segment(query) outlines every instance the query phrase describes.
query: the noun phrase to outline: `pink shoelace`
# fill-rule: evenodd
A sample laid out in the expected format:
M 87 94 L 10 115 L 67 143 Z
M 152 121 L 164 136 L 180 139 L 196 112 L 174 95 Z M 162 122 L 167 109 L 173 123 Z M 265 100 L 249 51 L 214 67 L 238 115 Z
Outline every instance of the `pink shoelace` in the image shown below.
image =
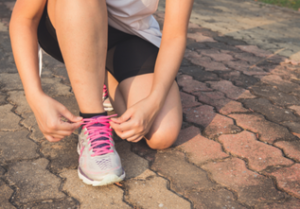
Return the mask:
M 92 145 L 89 149 L 90 151 L 92 148 L 94 153 L 90 156 L 97 156 L 113 152 L 111 148 L 112 145 L 113 147 L 113 139 L 111 138 L 111 134 L 112 130 L 109 125 L 110 117 L 112 117 L 116 115 L 111 115 L 109 116 L 100 116 L 96 118 L 91 118 L 83 119 L 82 128 L 86 128 L 88 130 L 84 132 L 84 134 L 88 133 L 89 135 L 89 141 L 88 143 Z

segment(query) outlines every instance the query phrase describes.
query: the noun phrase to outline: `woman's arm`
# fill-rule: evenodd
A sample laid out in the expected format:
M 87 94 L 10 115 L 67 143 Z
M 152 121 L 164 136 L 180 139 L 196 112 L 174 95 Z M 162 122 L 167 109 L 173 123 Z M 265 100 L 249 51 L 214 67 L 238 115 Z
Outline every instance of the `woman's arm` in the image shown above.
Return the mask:
M 129 141 L 137 142 L 148 132 L 156 116 L 163 105 L 166 97 L 173 83 L 181 63 L 186 45 L 186 36 L 188 24 L 192 7 L 193 0 L 167 0 L 166 5 L 165 18 L 161 44 L 156 62 L 154 73 L 154 79 L 151 91 L 148 97 L 147 97 L 128 109 L 120 118 L 112 118 L 111 126 L 121 138 L 126 139 Z
M 47 0 L 18 0 L 15 5 L 11 18 L 9 30 L 15 62 L 21 78 L 24 88 L 25 93 L 28 100 L 30 100 L 33 95 L 35 96 L 42 93 L 42 89 L 38 72 L 38 48 L 37 33 L 37 29 L 46 1 Z
M 154 80 L 151 92 L 149 97 L 156 101 L 159 108 L 164 104 L 166 96 L 176 76 L 180 66 L 184 53 L 186 46 L 186 37 L 189 19 L 193 4 L 193 0 L 167 0 L 166 3 L 165 13 L 165 17 L 162 35 L 161 45 L 156 62 L 154 74 Z
M 46 1 L 47 0 L 18 0 L 15 5 L 10 22 L 10 35 L 12 46 L 15 62 L 23 84 L 26 98 L 35 115 L 39 127 L 48 141 L 58 141 L 66 136 L 71 134 L 75 129 L 79 127 L 81 118 L 73 116 L 64 106 L 48 96 L 43 92 L 39 75 L 38 66 L 38 48 L 37 29 Z M 61 116 L 63 116 L 73 123 L 69 123 L 61 121 Z

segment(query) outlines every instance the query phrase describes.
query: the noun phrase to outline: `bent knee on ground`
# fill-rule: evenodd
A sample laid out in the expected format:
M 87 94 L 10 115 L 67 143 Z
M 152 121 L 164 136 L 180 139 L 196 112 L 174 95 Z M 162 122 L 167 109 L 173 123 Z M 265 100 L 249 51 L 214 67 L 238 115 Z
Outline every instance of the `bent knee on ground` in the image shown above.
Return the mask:
M 180 129 L 181 125 L 179 126 L 177 126 L 171 129 L 165 130 L 159 130 L 153 133 L 150 133 L 146 135 L 146 141 L 149 147 L 153 149 L 156 149 L 161 150 L 166 149 L 173 145 L 174 143 L 177 139 Z

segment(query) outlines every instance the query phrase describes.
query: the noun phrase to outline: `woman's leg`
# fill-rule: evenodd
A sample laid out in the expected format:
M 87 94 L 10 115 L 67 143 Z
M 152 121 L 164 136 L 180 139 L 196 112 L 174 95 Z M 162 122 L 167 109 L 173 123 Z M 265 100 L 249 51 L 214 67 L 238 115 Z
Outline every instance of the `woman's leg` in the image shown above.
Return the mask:
M 105 68 L 105 63 L 107 48 L 107 10 L 105 0 L 71 0 L 49 0 L 48 10 L 50 19 L 55 28 L 59 44 L 72 86 L 76 98 L 81 112 L 84 113 L 100 113 L 104 111 L 102 103 L 102 91 L 104 82 Z
M 146 141 L 149 146 L 154 149 L 164 149 L 170 147 L 176 140 L 180 130 L 182 122 L 182 111 L 181 102 L 178 87 L 175 80 L 168 94 L 164 104 L 153 124 L 148 134 L 145 137 L 148 139 Z M 116 80 L 112 75 L 108 73 L 108 83 L 109 95 L 113 106 L 116 112 L 120 115 L 124 113 L 127 108 L 133 105 L 149 95 L 152 85 L 153 79 L 153 75 L 152 73 L 140 75 L 133 77 L 128 78 L 123 81 L 119 84 Z

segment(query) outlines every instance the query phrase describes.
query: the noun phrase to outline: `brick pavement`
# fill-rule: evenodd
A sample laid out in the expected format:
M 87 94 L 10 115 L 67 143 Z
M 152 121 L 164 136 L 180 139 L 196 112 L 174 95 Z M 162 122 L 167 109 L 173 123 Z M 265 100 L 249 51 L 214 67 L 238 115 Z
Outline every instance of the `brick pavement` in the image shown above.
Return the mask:
M 78 156 L 76 152 L 77 132 L 57 143 L 50 143 L 43 138 L 32 113 L 25 99 L 24 92 L 13 61 L 7 27 L 13 2 L 9 0 L 0 0 L 0 7 L 0 166 L 0 208 L 33 208 L 37 209 L 60 208 L 147 208 L 242 209 L 300 209 L 300 120 L 300 65 L 270 51 L 263 50 L 255 46 L 251 46 L 241 40 L 232 38 L 192 23 L 189 27 L 187 50 L 178 75 L 184 114 L 182 129 L 177 141 L 172 148 L 162 151 L 155 151 L 148 148 L 144 142 L 131 144 L 116 138 L 116 146 L 120 154 L 127 176 L 126 180 L 118 184 L 102 187 L 93 187 L 83 184 L 78 178 L 76 172 Z M 45 54 L 42 82 L 44 91 L 65 105 L 76 115 L 78 110 L 64 66 Z M 163 12 L 157 12 L 155 17 L 163 24 Z

